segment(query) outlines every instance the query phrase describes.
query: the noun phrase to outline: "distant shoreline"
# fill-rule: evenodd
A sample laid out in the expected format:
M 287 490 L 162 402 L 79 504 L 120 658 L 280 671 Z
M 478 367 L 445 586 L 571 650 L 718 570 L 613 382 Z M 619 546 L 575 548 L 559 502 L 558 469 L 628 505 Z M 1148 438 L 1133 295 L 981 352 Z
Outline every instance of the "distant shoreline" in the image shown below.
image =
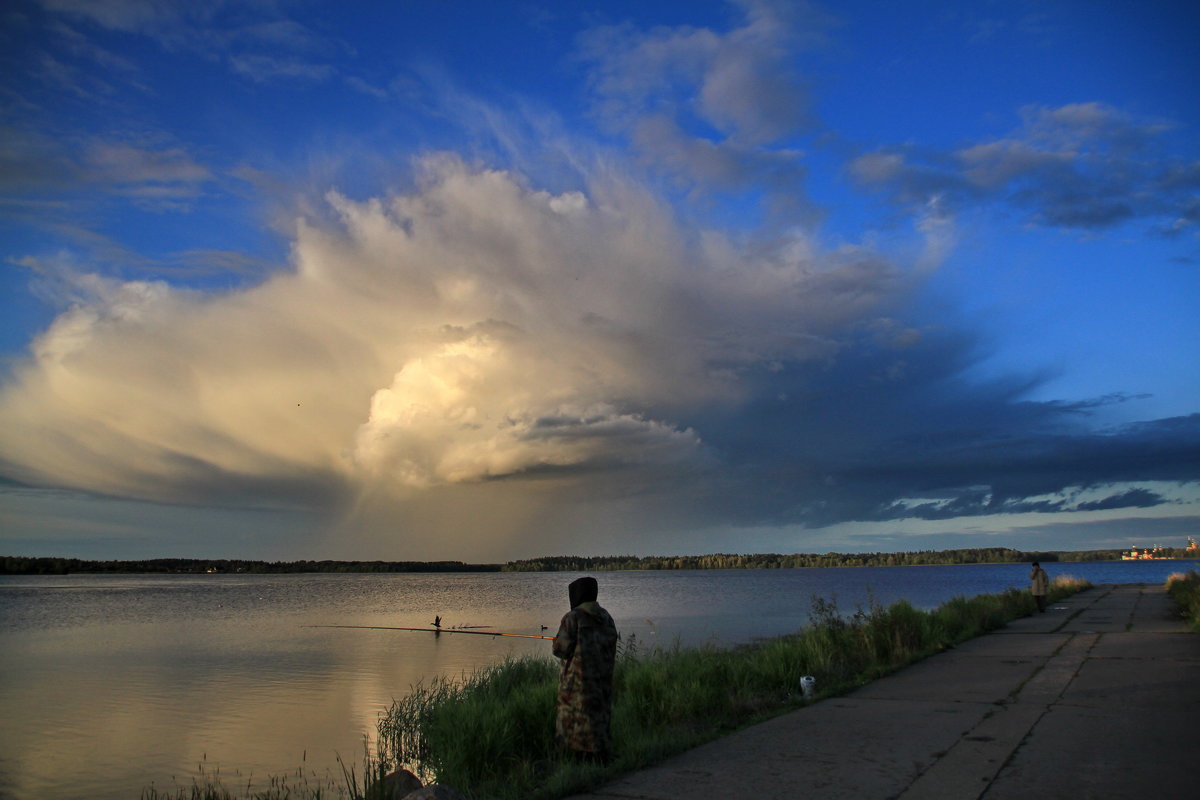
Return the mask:
M 238 559 L 184 559 L 86 560 L 77 558 L 0 556 L 0 575 L 131 574 L 286 574 L 309 573 L 440 573 L 463 572 L 573 572 L 584 571 L 821 568 L 839 567 L 951 565 L 1044 562 L 1121 561 L 1121 550 L 1061 551 L 1023 551 L 1006 548 L 980 548 L 886 553 L 767 554 L 713 554 L 694 556 L 549 556 L 498 563 L 471 564 L 459 561 L 265 561 Z M 1163 560 L 1195 558 L 1195 553 L 1181 548 L 1162 549 Z

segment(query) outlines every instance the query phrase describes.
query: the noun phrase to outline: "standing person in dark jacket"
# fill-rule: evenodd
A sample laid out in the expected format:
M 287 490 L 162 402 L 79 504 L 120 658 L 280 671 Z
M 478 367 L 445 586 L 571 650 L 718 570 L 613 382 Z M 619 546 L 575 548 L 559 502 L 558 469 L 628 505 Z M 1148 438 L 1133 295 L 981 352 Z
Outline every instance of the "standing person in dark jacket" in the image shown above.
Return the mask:
M 570 610 L 563 618 L 552 644 L 552 653 L 562 661 L 557 702 L 556 735 L 559 743 L 577 756 L 606 763 L 611 755 L 611 724 L 613 675 L 618 634 L 611 616 L 597 604 L 598 586 L 595 578 L 583 577 L 569 584 Z

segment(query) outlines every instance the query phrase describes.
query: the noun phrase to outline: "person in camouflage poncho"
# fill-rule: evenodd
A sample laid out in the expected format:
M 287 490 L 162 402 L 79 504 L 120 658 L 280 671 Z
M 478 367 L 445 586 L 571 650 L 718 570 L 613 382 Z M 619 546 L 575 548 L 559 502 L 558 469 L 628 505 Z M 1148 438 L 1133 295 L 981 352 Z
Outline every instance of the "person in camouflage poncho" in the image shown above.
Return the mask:
M 571 609 L 563 618 L 552 644 L 552 653 L 562 661 L 557 702 L 556 735 L 560 744 L 577 755 L 607 762 L 611 752 L 611 725 L 613 675 L 618 634 L 611 615 L 596 603 L 598 588 L 595 578 L 583 577 L 568 585 Z

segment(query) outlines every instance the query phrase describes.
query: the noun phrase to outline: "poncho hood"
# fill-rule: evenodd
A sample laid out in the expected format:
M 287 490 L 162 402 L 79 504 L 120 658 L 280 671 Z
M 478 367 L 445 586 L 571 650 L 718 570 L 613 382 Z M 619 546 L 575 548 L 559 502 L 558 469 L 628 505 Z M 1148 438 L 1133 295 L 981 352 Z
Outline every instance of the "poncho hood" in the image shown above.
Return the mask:
M 598 595 L 598 585 L 596 580 L 591 577 L 582 577 L 572 582 L 568 587 L 570 606 L 573 609 L 584 603 L 595 602 Z

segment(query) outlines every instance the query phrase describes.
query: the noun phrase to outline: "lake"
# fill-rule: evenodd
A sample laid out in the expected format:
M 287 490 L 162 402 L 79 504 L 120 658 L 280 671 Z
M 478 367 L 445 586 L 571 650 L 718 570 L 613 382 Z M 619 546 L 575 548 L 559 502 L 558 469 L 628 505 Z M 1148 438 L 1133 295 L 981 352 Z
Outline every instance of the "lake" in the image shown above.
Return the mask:
M 0 576 L 0 797 L 15 800 L 136 798 L 146 786 L 169 791 L 204 771 L 232 787 L 284 773 L 341 776 L 336 757 L 360 766 L 365 736 L 373 737 L 378 715 L 416 684 L 435 676 L 460 676 L 510 656 L 549 653 L 549 641 L 476 635 L 317 627 L 325 625 L 427 626 L 440 614 L 443 626 L 489 626 L 469 629 L 552 636 L 566 607 L 566 585 L 581 573 L 454 573 L 365 575 L 128 575 Z M 1027 587 L 1028 565 L 991 565 L 773 570 L 598 572 L 601 603 L 612 613 L 625 640 L 650 645 L 734 644 L 795 631 L 805 623 L 813 597 L 834 598 L 846 614 L 868 604 L 905 598 L 920 608 L 932 608 L 950 598 Z M 1068 574 L 1098 583 L 1162 583 L 1170 573 L 1199 568 L 1197 561 L 1046 563 L 1050 576 Z

